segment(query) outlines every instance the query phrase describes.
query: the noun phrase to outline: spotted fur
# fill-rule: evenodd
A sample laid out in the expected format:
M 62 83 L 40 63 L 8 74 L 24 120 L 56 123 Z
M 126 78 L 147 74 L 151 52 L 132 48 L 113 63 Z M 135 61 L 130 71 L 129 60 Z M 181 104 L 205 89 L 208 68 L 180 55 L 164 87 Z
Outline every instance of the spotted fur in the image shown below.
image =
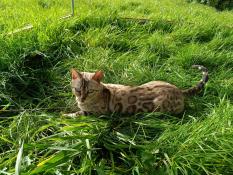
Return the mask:
M 140 112 L 167 112 L 173 114 L 177 114 L 181 113 L 184 109 L 184 100 L 185 96 L 189 96 L 193 95 L 197 93 L 203 89 L 208 80 L 208 72 L 206 68 L 202 66 L 198 65 L 192 66 L 202 71 L 203 75 L 201 81 L 197 85 L 193 87 L 188 89 L 182 90 L 171 84 L 166 82 L 160 81 L 152 81 L 142 85 L 138 86 L 128 86 L 116 84 L 105 84 L 101 82 L 104 75 L 100 70 L 94 73 L 84 72 L 80 73 L 73 69 L 71 70 L 72 82 L 71 80 L 72 91 L 76 98 L 77 104 L 81 111 L 80 111 L 75 114 L 79 115 L 83 115 L 91 113 L 94 114 L 120 113 L 125 114 L 134 114 Z

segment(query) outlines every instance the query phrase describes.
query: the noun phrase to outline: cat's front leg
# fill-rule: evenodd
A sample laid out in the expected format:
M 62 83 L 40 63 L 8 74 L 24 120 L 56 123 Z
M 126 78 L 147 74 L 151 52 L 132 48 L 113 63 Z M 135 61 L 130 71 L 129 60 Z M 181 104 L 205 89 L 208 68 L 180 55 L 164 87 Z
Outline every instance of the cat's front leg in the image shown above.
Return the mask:
M 64 114 L 64 116 L 71 117 L 85 116 L 89 115 L 88 114 L 88 112 L 84 111 L 77 111 L 79 112 L 72 113 Z

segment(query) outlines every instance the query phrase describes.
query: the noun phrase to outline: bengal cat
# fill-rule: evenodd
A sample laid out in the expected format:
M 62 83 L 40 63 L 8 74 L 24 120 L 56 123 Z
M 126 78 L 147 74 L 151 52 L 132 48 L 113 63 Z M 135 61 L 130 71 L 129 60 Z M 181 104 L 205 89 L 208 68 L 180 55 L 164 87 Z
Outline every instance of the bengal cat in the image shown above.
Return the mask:
M 73 116 L 93 114 L 106 114 L 110 113 L 133 114 L 143 112 L 164 112 L 172 114 L 178 114 L 184 111 L 184 97 L 194 95 L 203 89 L 208 80 L 208 72 L 206 68 L 200 65 L 194 65 L 191 67 L 197 68 L 201 71 L 203 75 L 201 81 L 194 87 L 187 89 L 183 90 L 178 88 L 174 85 L 161 81 L 152 81 L 142 85 L 138 86 L 128 86 L 117 84 L 106 84 L 101 82 L 104 75 L 102 71 L 98 71 L 94 73 L 84 72 L 79 72 L 74 69 L 71 69 L 71 73 L 72 81 L 71 80 L 72 91 L 76 98 L 76 101 L 80 110 L 80 111 L 70 114 L 66 114 L 69 116 Z

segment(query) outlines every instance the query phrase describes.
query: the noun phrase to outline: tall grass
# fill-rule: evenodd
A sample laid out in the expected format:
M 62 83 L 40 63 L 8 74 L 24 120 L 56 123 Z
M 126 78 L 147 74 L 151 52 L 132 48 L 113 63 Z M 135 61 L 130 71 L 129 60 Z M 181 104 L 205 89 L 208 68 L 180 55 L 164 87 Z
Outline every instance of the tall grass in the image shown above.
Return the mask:
M 3 25 L 0 37 L 0 134 L 0 174 L 14 174 L 17 170 L 22 174 L 193 174 L 233 174 L 232 157 L 232 116 L 233 75 L 232 71 L 233 61 L 233 36 L 231 20 L 233 12 L 218 12 L 209 7 L 188 3 L 182 0 L 176 1 L 154 1 L 147 0 L 145 4 L 140 1 L 76 1 L 76 16 L 68 20 L 59 20 L 69 6 L 68 2 L 64 5 L 56 1 L 32 1 L 33 7 L 14 2 L 3 1 L 0 5 L 0 20 Z M 201 76 L 199 72 L 190 68 L 192 64 L 202 64 L 209 69 L 210 79 L 204 91 L 197 96 L 187 99 L 185 112 L 178 116 L 169 116 L 157 113 L 131 116 L 84 116 L 76 118 L 66 118 L 61 113 L 77 111 L 74 98 L 71 94 L 69 68 L 74 67 L 81 71 L 103 70 L 105 74 L 104 82 L 137 85 L 153 80 L 162 80 L 170 82 L 181 88 L 187 88 L 197 83 Z M 11 36 L 4 35 L 28 22 L 33 23 L 34 29 Z M 19 7 L 25 8 L 28 12 L 26 16 L 18 15 L 22 12 Z M 17 14 L 19 20 L 6 17 L 11 14 Z

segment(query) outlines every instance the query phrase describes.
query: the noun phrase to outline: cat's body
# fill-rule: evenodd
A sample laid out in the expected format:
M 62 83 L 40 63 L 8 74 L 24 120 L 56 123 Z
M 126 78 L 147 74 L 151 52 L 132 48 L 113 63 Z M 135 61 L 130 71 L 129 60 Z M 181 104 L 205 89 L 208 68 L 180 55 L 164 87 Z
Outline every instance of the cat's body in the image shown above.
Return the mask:
M 196 86 L 186 90 L 182 90 L 173 85 L 166 82 L 158 81 L 152 81 L 142 85 L 138 86 L 127 86 L 116 84 L 105 84 L 100 82 L 103 77 L 103 73 L 99 71 L 95 73 L 90 73 L 86 72 L 80 73 L 72 69 L 72 90 L 76 98 L 77 104 L 81 111 L 75 113 L 75 115 L 96 114 L 120 113 L 123 114 L 133 114 L 143 112 L 167 112 L 173 114 L 177 114 L 181 113 L 184 109 L 184 100 L 185 96 L 192 95 L 198 92 L 203 89 L 204 85 L 208 80 L 208 74 L 207 69 L 202 66 L 197 65 L 193 66 L 197 68 L 203 72 L 203 76 L 201 81 Z
M 148 83 L 138 86 L 130 87 L 132 86 L 113 85 L 104 84 L 106 88 L 110 91 L 109 106 L 109 111 L 114 112 L 126 114 L 132 114 L 142 112 L 151 112 L 155 111 L 166 112 L 178 113 L 182 111 L 184 106 L 183 105 L 183 97 L 178 88 L 168 83 L 159 81 L 153 81 Z

